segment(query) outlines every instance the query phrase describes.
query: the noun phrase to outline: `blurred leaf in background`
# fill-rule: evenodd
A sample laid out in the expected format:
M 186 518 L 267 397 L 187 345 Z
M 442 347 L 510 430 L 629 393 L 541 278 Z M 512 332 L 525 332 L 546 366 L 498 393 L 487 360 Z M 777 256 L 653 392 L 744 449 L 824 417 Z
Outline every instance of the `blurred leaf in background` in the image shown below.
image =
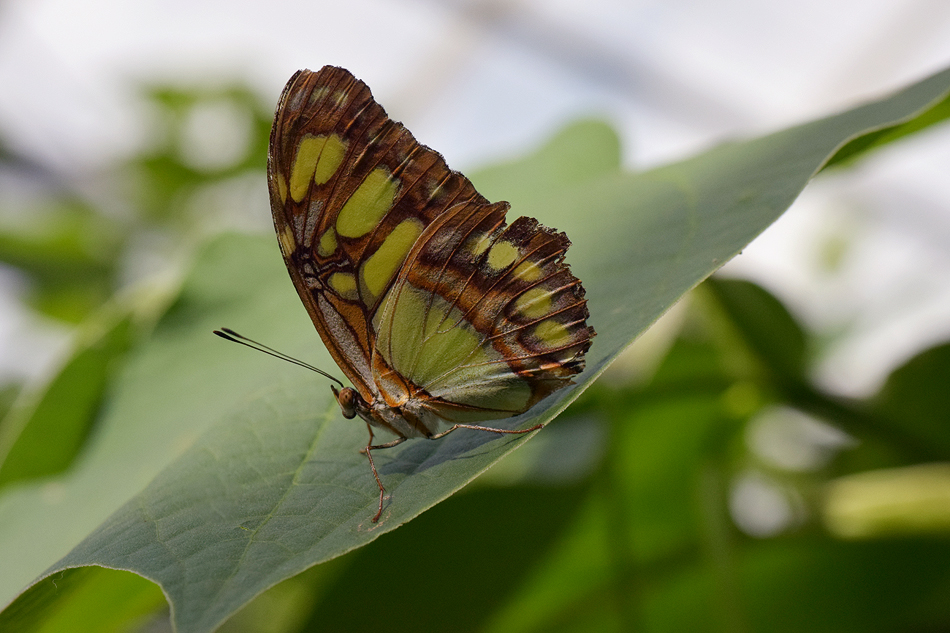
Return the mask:
M 0 262 L 19 270 L 27 279 L 29 304 L 46 316 L 77 324 L 131 281 L 151 277 L 185 255 L 180 250 L 208 231 L 220 230 L 240 222 L 239 206 L 228 203 L 246 199 L 247 177 L 257 189 L 262 187 L 271 114 L 260 98 L 245 87 L 189 88 L 158 86 L 141 88 L 151 116 L 147 147 L 104 173 L 54 174 L 9 151 L 0 155 L 0 165 L 23 183 L 22 190 L 0 202 Z M 267 202 L 263 192 L 256 200 Z
M 91 429 L 112 371 L 121 355 L 164 309 L 161 298 L 174 284 L 175 265 L 188 260 L 190 250 L 205 236 L 242 222 L 240 211 L 247 201 L 247 187 L 264 188 L 263 173 L 271 115 L 258 96 L 245 87 L 195 88 L 150 86 L 140 89 L 153 117 L 147 148 L 104 173 L 59 175 L 12 151 L 0 152 L 0 165 L 18 185 L 0 200 L 0 262 L 16 270 L 25 281 L 27 303 L 41 315 L 70 325 L 85 322 L 72 353 L 51 383 L 36 385 L 21 393 L 19 385 L 8 384 L 0 395 L 0 411 L 15 410 L 0 417 L 0 483 L 58 473 L 71 463 Z M 154 288 L 134 290 L 136 297 L 127 297 L 129 289 L 144 281 Z
M 272 114 L 259 97 L 243 86 L 187 90 L 165 86 L 147 88 L 145 93 L 154 110 L 150 149 L 141 156 L 133 157 L 128 164 L 132 181 L 138 184 L 134 197 L 135 206 L 144 218 L 159 225 L 167 224 L 185 230 L 198 225 L 207 228 L 208 220 L 220 218 L 220 213 L 208 215 L 209 210 L 200 204 L 204 199 L 200 194 L 221 184 L 233 183 L 248 175 L 253 175 L 261 186 L 260 178 L 265 166 Z

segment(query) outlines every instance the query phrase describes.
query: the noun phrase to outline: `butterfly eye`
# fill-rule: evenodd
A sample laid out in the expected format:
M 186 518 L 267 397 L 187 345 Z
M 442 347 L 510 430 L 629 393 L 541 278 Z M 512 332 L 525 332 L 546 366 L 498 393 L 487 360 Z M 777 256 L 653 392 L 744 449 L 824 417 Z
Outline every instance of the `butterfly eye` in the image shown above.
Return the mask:
M 339 391 L 330 386 L 341 408 L 344 418 L 351 419 L 356 416 L 357 396 L 355 390 L 349 387 L 345 387 Z

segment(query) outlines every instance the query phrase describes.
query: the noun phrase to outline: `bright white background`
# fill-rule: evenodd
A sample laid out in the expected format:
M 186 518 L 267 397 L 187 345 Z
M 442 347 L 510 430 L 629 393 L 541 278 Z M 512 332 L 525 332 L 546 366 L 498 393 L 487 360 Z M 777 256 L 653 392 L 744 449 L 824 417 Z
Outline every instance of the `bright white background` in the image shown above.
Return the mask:
M 0 5 L 0 135 L 13 150 L 35 158 L 82 187 L 84 177 L 141 148 L 148 141 L 149 115 L 135 88 L 145 82 L 225 83 L 235 79 L 247 81 L 270 103 L 295 69 L 332 63 L 345 66 L 370 84 L 378 100 L 423 142 L 443 152 L 452 168 L 464 170 L 525 152 L 574 117 L 598 115 L 609 119 L 623 135 L 626 166 L 642 168 L 685 157 L 725 138 L 762 133 L 832 112 L 898 88 L 950 64 L 950 3 L 945 0 L 678 0 L 520 0 L 399 1 L 349 0 L 344 2 L 184 0 L 8 0 Z M 729 274 L 752 278 L 779 295 L 807 324 L 829 338 L 818 377 L 841 393 L 858 394 L 873 389 L 889 369 L 912 354 L 950 336 L 950 125 L 887 149 L 849 173 L 818 179 L 785 216 L 726 269 Z M 12 271 L 0 270 L 0 379 L 15 375 L 38 375 L 55 364 L 69 333 L 32 317 L 17 302 L 23 283 Z M 260 216 L 267 221 L 266 197 L 261 179 Z

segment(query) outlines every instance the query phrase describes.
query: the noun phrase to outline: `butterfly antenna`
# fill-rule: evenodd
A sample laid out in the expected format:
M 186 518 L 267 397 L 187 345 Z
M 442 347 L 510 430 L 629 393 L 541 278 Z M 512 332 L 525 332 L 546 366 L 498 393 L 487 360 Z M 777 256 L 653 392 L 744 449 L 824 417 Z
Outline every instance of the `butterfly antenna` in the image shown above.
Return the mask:
M 324 371 L 298 359 L 294 358 L 242 335 L 228 328 L 222 328 L 219 330 L 213 330 L 214 334 L 226 340 L 244 345 L 248 347 L 310 370 L 330 379 L 338 384 L 342 388 L 346 387 L 340 380 Z

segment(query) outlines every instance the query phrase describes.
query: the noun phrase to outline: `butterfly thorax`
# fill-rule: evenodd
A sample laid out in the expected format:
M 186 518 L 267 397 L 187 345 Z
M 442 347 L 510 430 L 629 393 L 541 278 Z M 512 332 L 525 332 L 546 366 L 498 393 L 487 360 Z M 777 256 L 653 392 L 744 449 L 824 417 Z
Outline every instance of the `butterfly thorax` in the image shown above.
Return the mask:
M 345 418 L 352 419 L 358 416 L 374 427 L 387 430 L 401 437 L 429 437 L 436 433 L 442 420 L 420 406 L 419 401 L 408 397 L 401 405 L 390 406 L 383 397 L 379 397 L 368 403 L 355 389 L 348 387 L 338 390 L 330 386 Z

